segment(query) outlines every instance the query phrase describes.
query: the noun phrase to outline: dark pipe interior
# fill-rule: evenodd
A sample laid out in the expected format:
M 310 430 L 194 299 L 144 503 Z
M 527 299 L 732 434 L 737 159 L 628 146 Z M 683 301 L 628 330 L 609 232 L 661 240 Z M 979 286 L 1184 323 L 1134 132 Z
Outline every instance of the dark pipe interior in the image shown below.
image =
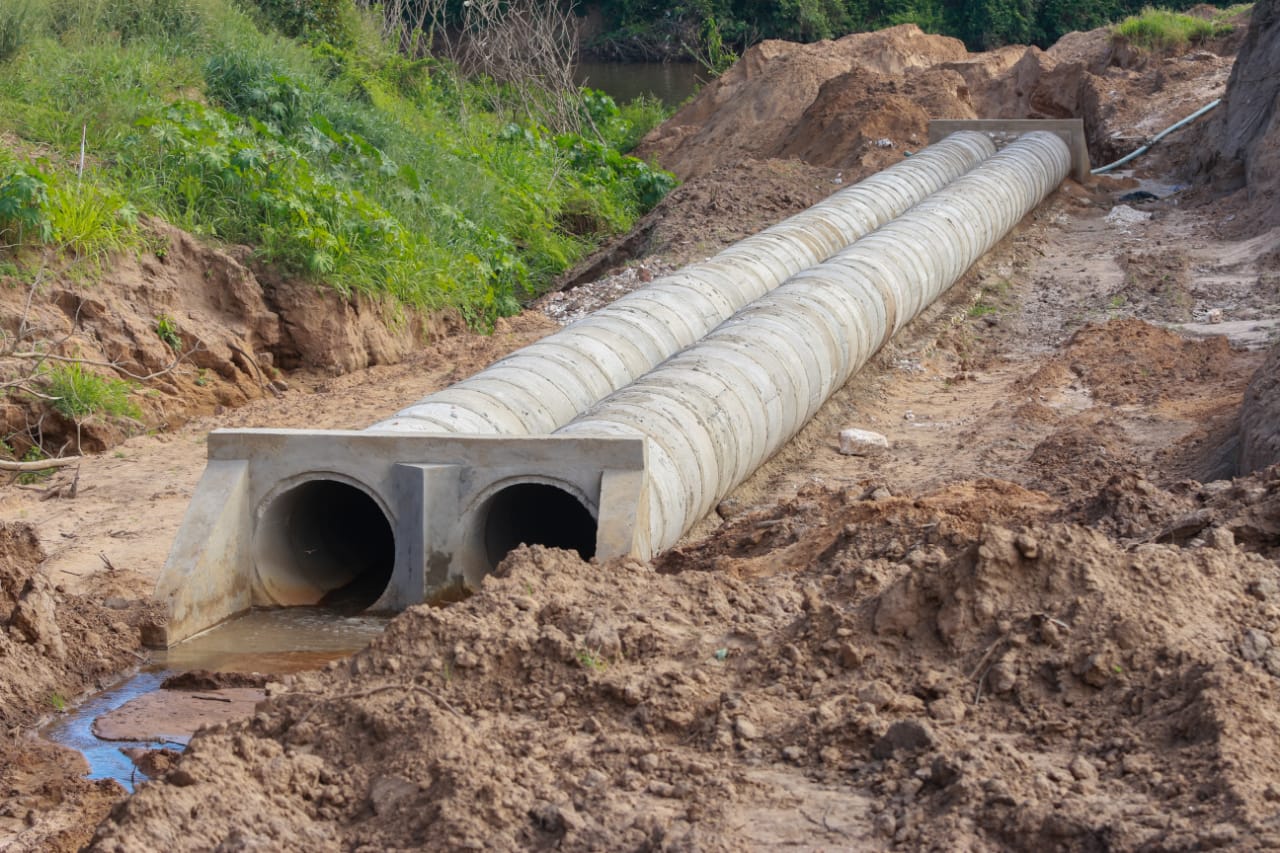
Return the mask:
M 330 480 L 313 480 L 302 484 L 280 496 L 271 506 L 264 521 L 277 525 L 280 547 L 276 555 L 289 561 L 295 575 L 312 581 L 325 593 L 319 604 L 351 612 L 359 612 L 373 604 L 383 592 L 391 578 L 395 559 L 395 545 L 392 527 L 379 505 L 364 491 L 346 483 Z
M 521 544 L 535 544 L 575 551 L 584 559 L 590 559 L 596 552 L 597 522 L 588 509 L 574 496 L 561 488 L 541 483 L 520 483 L 503 489 L 490 499 L 483 529 L 485 548 L 490 570 L 494 569 L 509 552 Z

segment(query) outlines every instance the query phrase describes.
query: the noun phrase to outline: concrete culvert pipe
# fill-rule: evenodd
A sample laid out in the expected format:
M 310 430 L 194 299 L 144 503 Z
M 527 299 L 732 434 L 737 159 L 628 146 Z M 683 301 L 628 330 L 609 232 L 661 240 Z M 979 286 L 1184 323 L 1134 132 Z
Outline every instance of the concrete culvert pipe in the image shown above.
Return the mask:
M 595 516 L 582 500 L 563 488 L 544 482 L 521 482 L 505 486 L 488 498 L 477 518 L 488 568 L 491 572 L 509 552 L 521 544 L 530 543 L 577 551 L 582 558 L 588 560 L 595 556 L 597 525 Z
M 835 194 L 816 205 L 726 249 L 712 259 L 657 280 L 543 340 L 522 349 L 472 377 L 428 397 L 370 428 L 374 430 L 443 434 L 518 435 L 548 433 L 565 424 L 591 406 L 697 340 L 743 306 L 771 291 L 787 278 L 835 254 L 959 177 L 994 153 L 995 147 L 984 133 L 958 132 L 893 166 Z
M 257 573 L 272 600 L 279 605 L 322 605 L 355 612 L 364 610 L 380 597 L 391 576 L 395 559 L 394 533 L 385 511 L 369 493 L 347 480 L 318 474 L 299 483 L 286 485 L 263 502 L 255 529 L 253 548 Z
M 671 546 L 712 507 L 792 438 L 836 389 L 845 383 L 885 342 L 942 293 L 1052 191 L 1070 172 L 1069 147 L 1055 134 L 1038 132 L 1026 135 L 892 222 L 821 264 L 799 273 L 768 295 L 757 299 L 695 344 L 608 398 L 558 431 L 559 435 L 635 435 L 647 439 L 649 476 L 648 541 L 654 552 Z

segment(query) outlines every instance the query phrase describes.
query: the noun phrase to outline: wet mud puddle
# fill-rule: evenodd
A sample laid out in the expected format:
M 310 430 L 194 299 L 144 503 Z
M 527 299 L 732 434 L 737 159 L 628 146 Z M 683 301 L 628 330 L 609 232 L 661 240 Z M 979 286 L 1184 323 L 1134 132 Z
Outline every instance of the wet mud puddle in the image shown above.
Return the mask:
M 151 661 L 134 675 L 71 708 L 43 728 L 41 734 L 49 741 L 81 751 L 90 765 L 89 779 L 114 778 L 130 791 L 147 777 L 123 750 L 140 751 L 167 749 L 182 751 L 195 728 L 221 720 L 247 716 L 263 694 L 259 686 L 245 686 L 244 681 L 191 683 L 184 689 L 161 689 L 162 683 L 171 676 L 195 670 L 223 673 L 274 675 L 320 668 L 330 661 L 352 654 L 382 632 L 390 618 L 381 616 L 346 616 L 328 609 L 292 608 L 283 610 L 255 611 L 227 622 L 170 650 L 154 652 Z

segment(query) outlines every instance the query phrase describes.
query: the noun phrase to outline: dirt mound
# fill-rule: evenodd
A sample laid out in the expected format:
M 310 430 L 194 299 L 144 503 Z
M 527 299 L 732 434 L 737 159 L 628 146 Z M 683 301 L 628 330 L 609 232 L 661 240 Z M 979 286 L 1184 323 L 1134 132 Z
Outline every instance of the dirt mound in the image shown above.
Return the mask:
M 913 25 L 805 45 L 768 41 L 749 49 L 739 62 L 644 140 L 638 150 L 641 156 L 654 157 L 684 179 L 703 174 L 728 159 L 790 157 L 852 171 L 882 168 L 925 141 L 929 118 L 1083 118 L 1093 160 L 1106 163 L 1142 144 L 1145 139 L 1216 97 L 1230 70 L 1237 35 L 1177 56 L 1156 56 L 1117 47 L 1108 28 L 1068 35 L 1047 51 L 1017 45 L 970 55 L 957 40 L 925 34 Z M 1186 149 L 1172 146 L 1171 163 L 1186 157 Z
M 87 596 L 65 596 L 37 567 L 45 559 L 33 526 L 26 524 L 0 522 L 0 657 L 4 662 L 0 686 L 0 732 L 7 733 L 54 711 L 86 690 L 101 688 L 115 674 L 136 661 L 139 626 L 155 613 L 140 602 L 118 601 L 119 609 L 110 608 Z
M 1171 331 L 1134 319 L 1117 319 L 1102 325 L 1086 326 L 1072 336 L 1060 357 L 1091 391 L 1097 401 L 1119 406 L 1180 398 L 1205 385 L 1240 386 L 1239 364 L 1231 356 L 1231 347 L 1224 336 L 1191 341 Z
M 799 159 L 810 164 L 849 168 L 859 175 L 877 171 L 899 161 L 903 153 L 899 146 L 903 141 L 919 147 L 927 139 L 929 118 L 973 118 L 977 116 L 969 102 L 967 84 L 956 71 L 932 68 L 890 76 L 859 68 L 826 81 L 789 134 L 782 138 L 775 156 Z
M 1242 473 L 1248 473 L 1280 462 L 1280 343 L 1271 349 L 1266 360 L 1254 376 L 1245 395 L 1240 424 L 1241 442 L 1240 469 Z
M 646 137 L 637 152 L 642 157 L 655 157 L 683 179 L 706 173 L 718 165 L 743 157 L 765 158 L 779 156 L 782 143 L 797 132 L 803 115 L 814 103 L 825 83 L 854 70 L 895 77 L 911 71 L 968 56 L 960 40 L 925 34 L 912 24 L 870 33 L 853 34 L 837 40 L 803 45 L 771 40 L 752 46 L 734 66 L 708 86 L 690 103 Z M 827 163 L 850 168 L 852 163 Z
M 178 767 L 119 806 L 98 832 L 94 850 L 203 848 L 213 841 L 279 849 L 440 846 L 572 850 L 651 847 L 726 850 L 779 845 L 1094 848 L 1124 850 L 1280 843 L 1269 824 L 1280 754 L 1261 733 L 1280 721 L 1273 611 L 1280 599 L 1280 570 L 1273 561 L 1238 548 L 1224 524 L 1180 545 L 1151 543 L 1125 550 L 1099 529 L 1046 521 L 1054 502 L 1008 483 L 979 480 L 912 497 L 894 497 L 871 482 L 860 492 L 814 486 L 767 513 L 743 514 L 718 534 L 718 544 L 671 555 L 660 570 L 632 560 L 591 566 L 564 552 L 521 548 L 470 599 L 447 609 L 417 607 L 400 616 L 370 648 L 327 673 L 286 677 L 252 721 L 199 733 Z M 1217 512 L 1239 516 L 1266 508 L 1280 482 L 1280 470 L 1206 496 Z
M 138 379 L 149 392 L 131 395 L 142 411 L 142 427 L 172 429 L 194 417 L 279 392 L 279 369 L 311 368 L 339 372 L 400 360 L 422 342 L 428 320 L 398 313 L 392 324 L 390 309 L 360 296 L 347 297 L 302 282 L 262 279 L 249 267 L 246 252 L 204 246 L 191 235 L 161 222 L 150 222 L 152 251 L 118 255 L 90 278 L 77 267 L 10 278 L 0 290 L 0 316 L 7 345 L 89 363 L 85 369 L 112 378 Z M 114 445 L 140 426 L 131 420 L 92 415 L 73 422 L 31 395 L 14 395 L 0 405 L 0 433 L 21 456 L 32 441 L 41 440 L 47 449 L 69 442 L 72 449 L 95 453 Z M 30 369 L 33 358 L 9 358 L 8 346 L 0 358 L 4 379 Z
M 628 235 L 593 254 L 560 278 L 560 287 L 571 290 L 590 282 L 599 295 L 575 294 L 566 308 L 576 312 L 592 310 L 647 282 L 641 276 L 659 276 L 683 265 L 705 259 L 726 246 L 816 204 L 853 178 L 839 175 L 838 170 L 792 161 L 746 159 L 717 166 L 706 174 L 693 177 L 668 194 Z M 634 258 L 659 254 L 664 258 L 649 271 L 603 281 L 598 279 Z M 551 293 L 537 304 L 554 305 L 563 300 Z M 547 313 L 563 316 L 558 308 Z
M 32 525 L 0 522 L 0 847 L 14 851 L 78 850 L 88 839 L 92 826 L 124 792 L 114 781 L 90 781 L 82 778 L 88 769 L 83 757 L 73 751 L 29 739 L 21 731 L 42 717 L 53 714 L 85 692 L 104 688 L 120 672 L 137 663 L 139 624 L 155 615 L 156 609 L 137 602 L 115 601 L 120 610 L 107 607 L 92 597 L 65 595 L 38 568 L 44 556 Z

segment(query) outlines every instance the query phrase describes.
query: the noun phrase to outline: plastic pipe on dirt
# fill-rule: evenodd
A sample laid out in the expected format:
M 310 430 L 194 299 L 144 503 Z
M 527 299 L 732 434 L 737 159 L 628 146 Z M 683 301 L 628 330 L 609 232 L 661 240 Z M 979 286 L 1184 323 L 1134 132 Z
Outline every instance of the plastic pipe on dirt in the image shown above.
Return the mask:
M 1060 137 L 1036 131 L 1026 135 L 892 222 L 821 264 L 797 274 L 767 296 L 755 300 L 701 340 L 605 400 L 557 432 L 561 435 L 640 435 L 648 441 L 649 545 L 655 552 L 671 546 L 711 508 L 791 439 L 837 388 L 844 384 L 884 343 L 943 292 L 1059 185 L 1071 169 L 1070 150 Z
M 1201 108 L 1192 114 L 1170 126 L 1156 135 L 1146 144 L 1122 158 L 1104 166 L 1091 170 L 1092 175 L 1104 174 L 1135 159 L 1148 151 L 1168 135 L 1178 130 L 1211 111 L 1221 103 L 1221 99 L 1217 99 Z
M 675 353 L 691 345 L 734 312 L 772 290 L 789 277 L 835 254 L 943 187 L 993 154 L 996 149 L 987 135 L 961 131 L 899 163 L 833 195 L 814 206 L 732 246 L 711 259 L 662 278 L 546 338 L 520 350 L 470 378 L 429 396 L 369 429 L 382 431 L 516 435 L 549 433 Z

